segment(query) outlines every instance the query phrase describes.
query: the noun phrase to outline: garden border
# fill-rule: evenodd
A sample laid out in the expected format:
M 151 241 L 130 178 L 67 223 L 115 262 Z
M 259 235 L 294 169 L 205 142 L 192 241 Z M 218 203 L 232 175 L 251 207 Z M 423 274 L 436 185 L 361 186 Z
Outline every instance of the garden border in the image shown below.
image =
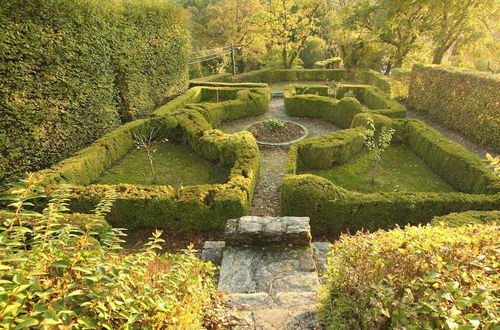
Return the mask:
M 287 173 L 280 189 L 282 215 L 309 216 L 314 233 L 337 235 L 347 231 L 389 229 L 397 225 L 403 226 L 409 223 L 414 225 L 431 221 L 433 217 L 455 212 L 474 210 L 491 210 L 500 209 L 500 179 L 496 177 L 485 166 L 479 157 L 469 152 L 461 146 L 447 139 L 433 129 L 418 120 L 406 119 L 386 119 L 385 124 L 380 122 L 381 115 L 360 114 L 353 121 L 353 128 L 330 133 L 320 137 L 308 138 L 292 145 L 290 149 Z M 404 142 L 438 174 L 456 189 L 463 192 L 451 193 L 404 192 L 364 194 L 347 190 L 326 179 L 310 174 L 298 174 L 298 170 L 305 168 L 320 169 L 347 162 L 363 151 L 363 133 L 365 128 L 361 117 L 373 116 L 379 120 L 379 125 L 390 125 L 396 130 L 394 143 Z
M 226 219 L 244 216 L 249 209 L 259 170 L 259 151 L 256 141 L 249 132 L 240 132 L 233 134 L 227 134 L 212 128 L 217 123 L 225 120 L 263 113 L 267 108 L 270 96 L 269 88 L 195 87 L 159 109 L 150 118 L 132 122 L 122 126 L 71 157 L 45 170 L 37 172 L 36 176 L 42 178 L 42 184 L 49 186 L 65 183 L 72 184 L 70 208 L 76 212 L 88 212 L 111 191 L 116 191 L 115 201 L 110 213 L 106 217 L 110 224 L 127 228 L 148 227 L 188 230 L 223 230 Z M 175 188 L 167 185 L 154 186 L 121 184 L 117 185 L 107 185 L 93 184 L 103 172 L 125 156 L 135 145 L 133 137 L 135 133 L 148 131 L 152 126 L 159 129 L 160 138 L 167 137 L 169 140 L 187 144 L 199 155 L 211 161 L 216 161 L 231 168 L 228 182 L 223 184 L 198 185 Z M 214 93 L 220 93 L 221 98 L 220 102 L 211 102 Z

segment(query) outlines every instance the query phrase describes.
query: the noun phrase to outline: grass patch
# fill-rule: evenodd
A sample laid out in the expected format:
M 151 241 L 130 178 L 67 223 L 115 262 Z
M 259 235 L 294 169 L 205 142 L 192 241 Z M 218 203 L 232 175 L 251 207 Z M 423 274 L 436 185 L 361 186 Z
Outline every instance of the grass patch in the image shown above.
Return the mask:
M 219 167 L 213 163 L 197 155 L 187 146 L 170 143 L 164 143 L 162 142 L 157 145 L 157 149 L 154 155 L 154 162 L 158 185 L 170 185 L 175 187 L 192 185 L 224 183 L 227 182 L 228 174 L 229 170 L 227 168 Z M 101 184 L 141 184 L 152 185 L 153 183 L 149 162 L 146 152 L 142 149 L 131 152 L 119 163 L 106 172 L 98 182 Z
M 423 160 L 416 155 L 405 146 L 391 146 L 382 154 L 380 166 L 375 177 L 375 184 L 371 184 L 371 172 L 375 158 L 369 154 L 365 154 L 346 164 L 325 170 L 313 171 L 308 172 L 325 178 L 346 189 L 363 193 L 388 192 L 454 192 L 456 190 L 448 184 L 428 167 Z

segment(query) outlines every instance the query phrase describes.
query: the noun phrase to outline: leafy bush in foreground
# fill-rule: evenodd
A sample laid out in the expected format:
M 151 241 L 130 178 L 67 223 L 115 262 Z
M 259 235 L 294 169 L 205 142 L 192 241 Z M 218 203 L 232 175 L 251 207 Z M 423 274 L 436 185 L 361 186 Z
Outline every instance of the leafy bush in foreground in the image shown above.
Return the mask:
M 499 246 L 500 238 L 500 226 L 494 223 L 488 225 L 476 224 L 454 228 L 443 226 L 425 226 L 399 228 L 388 232 L 362 233 L 352 236 L 344 235 L 334 244 L 328 266 L 327 283 L 324 288 L 324 302 L 323 317 L 329 329 L 376 329 L 385 328 L 408 329 L 462 329 L 493 328 L 500 323 L 498 282 L 500 278 Z
M 211 276 L 212 267 L 199 261 L 190 249 L 182 254 L 158 254 L 161 233 L 156 231 L 144 250 L 133 254 L 120 253 L 119 237 L 124 235 L 120 229 L 111 229 L 98 235 L 94 230 L 91 222 L 77 226 L 65 222 L 67 207 L 66 191 L 62 188 L 48 203 L 47 207 L 40 213 L 29 210 L 33 200 L 43 197 L 43 192 L 29 179 L 19 184 L 15 184 L 10 194 L 1 198 L 9 202 L 8 209 L 1 211 L 3 221 L 0 225 L 0 328 L 104 328 L 108 329 L 123 328 L 160 328 L 197 329 L 201 327 L 205 309 L 211 302 L 211 295 L 215 289 Z M 109 210 L 113 198 L 112 194 L 107 199 L 100 203 L 95 210 L 95 219 L 102 221 L 102 215 Z

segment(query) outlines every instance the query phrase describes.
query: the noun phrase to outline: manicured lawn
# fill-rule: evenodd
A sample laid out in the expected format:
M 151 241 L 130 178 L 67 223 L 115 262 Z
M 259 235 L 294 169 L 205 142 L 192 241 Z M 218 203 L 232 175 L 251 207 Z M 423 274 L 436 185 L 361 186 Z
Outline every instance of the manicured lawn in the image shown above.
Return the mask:
M 371 181 L 371 171 L 374 163 L 374 159 L 371 155 L 365 154 L 355 159 L 349 163 L 326 170 L 314 171 L 308 172 L 328 179 L 335 183 L 349 190 L 365 193 L 405 191 L 406 192 L 451 192 L 455 191 L 454 189 L 430 169 L 421 159 L 405 146 L 392 146 L 385 151 L 382 155 L 380 165 L 375 177 L 375 185 Z
M 194 153 L 189 147 L 170 143 L 164 143 L 162 142 L 157 145 L 157 150 L 154 154 L 154 161 L 157 178 L 157 184 L 177 186 L 182 186 L 203 184 L 226 183 L 229 169 L 220 167 L 213 163 L 202 158 Z M 118 184 L 122 183 L 131 184 L 154 184 L 152 178 L 148 157 L 144 150 L 133 150 L 119 163 L 105 173 L 98 183 L 103 184 Z

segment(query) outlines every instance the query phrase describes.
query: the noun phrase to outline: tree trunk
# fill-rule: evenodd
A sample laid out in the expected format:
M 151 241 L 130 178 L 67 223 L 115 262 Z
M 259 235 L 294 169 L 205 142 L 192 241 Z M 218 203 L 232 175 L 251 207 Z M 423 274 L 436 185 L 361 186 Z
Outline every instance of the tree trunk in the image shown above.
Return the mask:
M 389 61 L 386 65 L 386 68 L 384 73 L 385 75 L 389 75 L 392 68 L 392 62 Z
M 445 53 L 446 53 L 447 49 L 444 49 L 444 47 L 439 47 L 441 48 L 437 48 L 434 52 L 432 63 L 433 64 L 441 64 L 443 58 Z

